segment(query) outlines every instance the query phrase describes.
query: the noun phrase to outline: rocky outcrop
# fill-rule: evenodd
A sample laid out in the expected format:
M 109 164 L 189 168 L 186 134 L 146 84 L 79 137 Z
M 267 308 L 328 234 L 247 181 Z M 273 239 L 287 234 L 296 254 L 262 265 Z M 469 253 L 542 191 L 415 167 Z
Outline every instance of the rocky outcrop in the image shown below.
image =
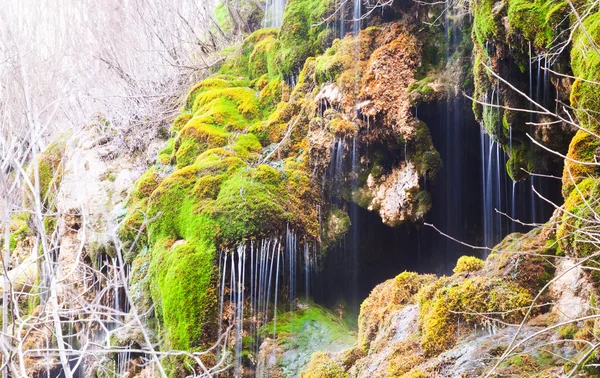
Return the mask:
M 384 175 L 376 180 L 370 173 L 367 179 L 367 196 L 372 198 L 367 209 L 378 212 L 383 222 L 390 225 L 397 225 L 410 219 L 424 216 L 424 212 L 417 212 L 413 207 L 416 202 L 413 197 L 415 193 L 419 191 L 419 176 L 412 162 L 401 163 L 399 167 L 393 169 L 389 175 Z

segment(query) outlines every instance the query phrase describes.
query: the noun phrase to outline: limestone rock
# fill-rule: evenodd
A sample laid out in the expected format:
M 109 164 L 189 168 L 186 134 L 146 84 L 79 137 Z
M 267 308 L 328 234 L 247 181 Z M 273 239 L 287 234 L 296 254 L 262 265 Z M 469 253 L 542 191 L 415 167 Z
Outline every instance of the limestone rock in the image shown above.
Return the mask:
M 403 162 L 389 174 L 376 179 L 370 174 L 367 180 L 367 188 L 372 198 L 368 207 L 369 210 L 378 212 L 383 222 L 389 225 L 396 225 L 413 217 L 415 213 L 413 200 L 414 194 L 419 191 L 419 176 L 413 163 L 410 161 Z

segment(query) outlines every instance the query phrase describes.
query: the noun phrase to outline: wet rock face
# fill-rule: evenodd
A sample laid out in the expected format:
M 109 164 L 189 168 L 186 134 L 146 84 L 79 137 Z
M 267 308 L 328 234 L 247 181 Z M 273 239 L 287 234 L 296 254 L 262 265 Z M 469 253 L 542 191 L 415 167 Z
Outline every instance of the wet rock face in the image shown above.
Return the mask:
M 417 217 L 414 195 L 419 189 L 419 177 L 416 169 L 413 163 L 409 161 L 407 162 L 402 162 L 399 166 L 394 168 L 390 174 L 382 176 L 377 180 L 370 174 L 367 180 L 367 191 L 372 198 L 367 208 L 371 211 L 377 211 L 381 217 L 382 221 L 387 224 L 392 226 Z
M 364 208 L 378 213 L 385 224 L 395 226 L 405 222 L 421 220 L 431 206 L 420 206 L 416 195 L 421 191 L 420 178 L 433 179 L 441 165 L 439 155 L 432 143 L 427 126 L 413 115 L 411 110 L 417 101 L 411 87 L 416 81 L 417 70 L 421 65 L 422 47 L 424 36 L 405 22 L 397 22 L 364 30 L 356 37 L 348 35 L 341 40 L 336 40 L 331 48 L 313 61 L 308 61 L 300 76 L 300 83 L 315 85 L 314 93 L 306 98 L 313 106 L 315 113 L 311 119 L 307 138 L 311 166 L 317 177 L 322 178 L 326 198 L 356 203 Z
M 285 313 L 276 319 L 278 332 L 276 339 L 266 337 L 260 348 L 258 359 L 256 377 L 296 377 L 305 369 L 313 354 L 317 352 L 338 353 L 352 346 L 355 341 L 355 337 L 342 318 L 330 311 L 317 305 L 300 303 L 299 306 L 300 310 L 294 313 Z M 273 326 L 271 322 L 269 329 Z

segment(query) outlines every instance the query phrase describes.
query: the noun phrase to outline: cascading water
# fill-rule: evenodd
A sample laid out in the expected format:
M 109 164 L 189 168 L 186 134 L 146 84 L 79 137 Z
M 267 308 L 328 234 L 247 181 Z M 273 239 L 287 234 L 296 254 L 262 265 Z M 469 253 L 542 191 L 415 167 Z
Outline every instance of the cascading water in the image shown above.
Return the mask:
M 286 1 L 284 0 L 266 0 L 263 24 L 263 27 L 268 28 L 279 28 L 282 24 Z
M 354 0 L 353 9 L 353 35 L 356 36 L 359 34 L 361 28 L 362 8 L 362 0 Z
M 219 335 L 225 337 L 219 352 L 220 356 L 232 352 L 232 356 L 228 357 L 234 367 L 232 371 L 235 377 L 241 377 L 244 373 L 244 366 L 249 363 L 243 359 L 245 349 L 258 356 L 261 340 L 268 336 L 277 337 L 277 312 L 281 305 L 280 299 L 284 297 L 289 301 L 284 310 L 294 311 L 297 294 L 297 269 L 303 268 L 305 272 L 304 279 L 309 280 L 310 271 L 316 243 L 304 238 L 300 246 L 296 233 L 289 225 L 283 237 L 278 236 L 247 243 L 240 243 L 236 248 L 220 250 L 218 258 L 219 272 Z M 251 336 L 254 345 L 244 345 L 244 336 Z M 310 296 L 308 281 L 305 284 L 307 298 Z M 229 328 L 232 333 L 231 339 L 227 334 L 223 335 Z M 272 320 L 272 328 L 264 328 Z

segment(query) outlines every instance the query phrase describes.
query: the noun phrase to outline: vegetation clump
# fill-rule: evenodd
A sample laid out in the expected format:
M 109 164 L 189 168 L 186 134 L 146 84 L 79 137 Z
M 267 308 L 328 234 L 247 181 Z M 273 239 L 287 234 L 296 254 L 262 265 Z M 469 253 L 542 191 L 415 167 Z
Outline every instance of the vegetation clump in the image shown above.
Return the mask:
M 590 234 L 595 232 L 597 215 L 600 210 L 600 181 L 589 178 L 578 183 L 571 192 L 564 205 L 564 210 L 560 224 L 557 233 L 557 237 L 562 250 L 580 258 L 586 258 L 598 252 L 597 244 L 594 239 Z M 596 257 L 583 264 L 594 268 L 589 270 L 595 284 L 600 286 L 600 273 L 595 268 L 600 261 L 600 258 Z
M 461 256 L 458 260 L 454 269 L 453 270 L 454 273 L 464 273 L 475 272 L 480 270 L 484 267 L 485 263 L 484 261 L 478 258 L 471 256 Z
M 502 278 L 475 277 L 455 282 L 451 282 L 438 288 L 436 283 L 430 284 L 434 287 L 427 287 L 419 294 L 420 320 L 422 335 L 421 345 L 426 356 L 436 355 L 454 346 L 460 335 L 457 325 L 459 318 L 463 324 L 480 325 L 488 324 L 488 320 L 481 317 L 482 313 L 498 313 L 502 322 L 518 322 L 523 318 L 532 299 L 531 295 L 524 289 Z
M 359 326 L 359 347 L 368 350 L 371 343 L 384 323 L 392 312 L 397 310 L 410 303 L 415 303 L 414 295 L 425 285 L 431 284 L 436 278 L 432 275 L 421 275 L 411 272 L 404 272 L 393 279 L 387 281 L 375 287 L 367 299 L 361 305 L 360 313 L 358 322 Z
M 349 375 L 340 367 L 336 361 L 332 359 L 330 353 L 324 352 L 315 352 L 313 355 L 307 367 L 300 375 L 301 378 L 345 378 Z

